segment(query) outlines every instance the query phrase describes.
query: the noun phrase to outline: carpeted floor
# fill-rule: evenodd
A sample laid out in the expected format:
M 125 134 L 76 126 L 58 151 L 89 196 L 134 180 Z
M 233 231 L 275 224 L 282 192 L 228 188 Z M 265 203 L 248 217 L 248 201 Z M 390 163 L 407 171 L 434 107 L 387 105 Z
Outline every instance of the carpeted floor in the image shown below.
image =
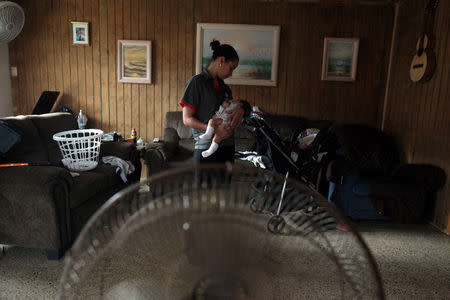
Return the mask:
M 381 275 L 387 299 L 450 299 L 450 237 L 426 225 L 397 225 L 388 223 L 362 222 L 357 224 L 359 231 L 369 247 L 377 262 Z M 32 249 L 28 249 L 16 247 L 8 247 L 4 253 L 0 255 L 0 299 L 55 299 L 57 295 L 59 280 L 63 267 L 64 261 L 47 261 L 43 251 Z

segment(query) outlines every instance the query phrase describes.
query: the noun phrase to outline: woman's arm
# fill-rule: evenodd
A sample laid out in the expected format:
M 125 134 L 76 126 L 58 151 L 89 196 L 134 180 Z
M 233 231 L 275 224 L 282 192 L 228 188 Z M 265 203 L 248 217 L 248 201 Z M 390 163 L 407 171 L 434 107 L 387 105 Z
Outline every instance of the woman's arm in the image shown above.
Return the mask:
M 193 116 L 194 114 L 193 110 L 186 106 L 184 106 L 182 111 L 183 113 L 183 124 L 188 127 L 201 130 L 206 132 L 207 126 L 208 125 L 201 122 Z M 222 140 L 227 138 L 231 136 L 233 132 L 227 128 L 225 128 L 229 126 L 221 124 L 215 127 L 215 135 Z
M 194 111 L 190 108 L 187 106 L 183 106 L 182 112 L 183 120 L 183 124 L 188 127 L 204 131 L 206 131 L 207 126 L 208 125 L 201 122 L 192 115 L 194 115 Z

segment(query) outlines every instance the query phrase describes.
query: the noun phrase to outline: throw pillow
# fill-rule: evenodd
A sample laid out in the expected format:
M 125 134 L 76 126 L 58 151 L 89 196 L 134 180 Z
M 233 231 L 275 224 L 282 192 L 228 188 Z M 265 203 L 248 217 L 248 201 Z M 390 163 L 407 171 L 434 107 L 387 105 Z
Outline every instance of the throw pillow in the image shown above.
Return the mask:
M 21 134 L 17 131 L 19 130 L 14 129 L 5 122 L 1 120 L 0 121 L 0 156 L 4 156 L 13 146 L 21 140 Z

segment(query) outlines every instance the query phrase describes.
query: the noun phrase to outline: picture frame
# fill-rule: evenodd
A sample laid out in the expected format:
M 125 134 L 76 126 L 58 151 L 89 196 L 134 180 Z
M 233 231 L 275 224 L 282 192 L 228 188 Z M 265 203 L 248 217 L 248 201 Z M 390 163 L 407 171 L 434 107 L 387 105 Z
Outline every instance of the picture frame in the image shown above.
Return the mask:
M 118 60 L 117 66 L 118 82 L 125 83 L 151 84 L 152 80 L 151 72 L 152 62 L 151 64 L 152 54 L 152 42 L 148 40 L 118 40 L 117 44 L 118 48 L 117 50 Z
M 90 41 L 89 40 L 89 23 L 87 22 L 71 22 L 72 26 L 72 36 L 73 44 L 76 45 L 89 45 Z
M 321 79 L 329 81 L 355 81 L 359 46 L 359 38 L 341 38 L 325 37 L 324 40 L 322 70 Z
M 210 42 L 214 39 L 218 40 L 221 44 L 229 44 L 234 47 L 238 54 L 240 59 L 238 67 L 234 71 L 232 76 L 224 81 L 228 84 L 243 85 L 277 86 L 278 61 L 280 36 L 280 26 L 264 25 L 231 24 L 209 23 L 197 23 L 196 52 L 196 74 L 200 73 L 208 66 L 212 56 L 212 51 L 210 47 Z

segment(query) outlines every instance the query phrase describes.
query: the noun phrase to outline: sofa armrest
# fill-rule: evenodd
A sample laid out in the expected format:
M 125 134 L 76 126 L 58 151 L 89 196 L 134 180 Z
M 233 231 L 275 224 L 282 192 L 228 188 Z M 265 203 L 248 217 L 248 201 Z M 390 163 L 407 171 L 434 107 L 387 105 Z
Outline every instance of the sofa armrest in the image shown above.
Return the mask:
M 433 192 L 437 191 L 445 185 L 446 179 L 446 172 L 439 167 L 433 165 L 425 164 L 403 164 L 394 170 L 392 175 L 394 179 L 398 182 L 407 183 L 417 185 L 423 185 L 428 191 Z
M 70 222 L 69 190 L 73 183 L 72 177 L 66 169 L 52 166 L 30 166 L 28 167 L 17 167 L 1 168 L 0 173 L 0 243 L 11 244 L 27 247 L 31 247 L 47 249 L 66 249 L 72 240 Z
M 73 184 L 73 180 L 69 171 L 65 168 L 53 166 L 22 166 L 18 167 L 7 167 L 0 169 L 0 185 L 2 188 L 13 187 L 16 185 L 27 185 L 39 187 L 41 189 L 45 189 L 45 186 L 53 184 L 65 184 L 69 187 Z M 19 188 L 17 192 L 21 192 Z
M 177 151 L 179 146 L 179 142 L 180 138 L 177 131 L 173 128 L 167 127 L 169 128 L 164 128 L 163 136 L 163 140 L 164 150 L 167 160 L 173 157 Z
M 163 143 L 154 143 L 150 145 L 150 147 L 146 146 L 146 149 L 144 155 L 144 163 L 146 164 L 147 168 L 147 177 L 148 177 L 159 172 L 164 169 L 165 166 L 167 162 L 167 158 L 165 154 L 164 147 Z
M 159 142 L 155 143 L 148 143 L 145 148 L 144 157 L 144 162 L 147 167 L 147 175 L 150 176 L 154 174 L 159 172 L 165 168 L 167 162 L 172 158 L 173 158 L 178 150 L 180 137 L 179 138 L 178 132 L 173 128 L 169 127 L 164 129 L 163 134 L 163 140 Z

